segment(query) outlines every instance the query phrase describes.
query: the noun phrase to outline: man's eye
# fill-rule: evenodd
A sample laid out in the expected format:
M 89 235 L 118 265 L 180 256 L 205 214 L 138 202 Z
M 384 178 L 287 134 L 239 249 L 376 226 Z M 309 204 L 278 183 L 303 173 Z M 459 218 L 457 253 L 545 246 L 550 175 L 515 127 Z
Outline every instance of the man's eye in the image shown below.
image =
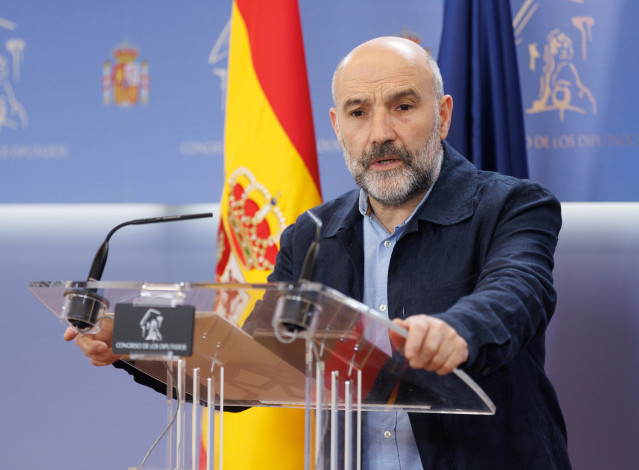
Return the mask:
M 411 105 L 407 104 L 403 104 L 397 107 L 398 110 L 405 111 L 409 110 L 413 107 Z
M 353 117 L 361 117 L 363 115 L 363 111 L 359 110 L 354 110 L 350 112 L 350 115 Z

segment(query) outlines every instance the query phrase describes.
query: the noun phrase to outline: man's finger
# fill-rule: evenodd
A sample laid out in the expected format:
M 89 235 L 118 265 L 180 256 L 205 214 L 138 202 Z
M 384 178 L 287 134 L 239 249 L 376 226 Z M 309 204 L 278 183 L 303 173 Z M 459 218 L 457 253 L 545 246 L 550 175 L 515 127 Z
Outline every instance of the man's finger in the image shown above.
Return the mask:
M 433 371 L 440 375 L 445 375 L 453 371 L 453 370 L 468 359 L 468 349 L 466 344 L 462 337 L 454 336 L 452 337 L 447 337 L 440 347 L 436 354 L 432 358 L 424 367 L 426 370 Z
M 389 329 L 389 338 L 392 346 L 404 356 L 404 347 L 406 338 L 392 329 Z M 408 330 L 408 325 L 406 325 L 404 320 L 395 318 L 397 319 L 393 319 L 393 323 L 399 326 L 404 329 Z
M 78 334 L 78 332 L 69 326 L 65 331 L 63 337 L 64 341 L 70 341 L 74 339 L 75 339 Z
M 409 331 L 405 347 L 405 356 L 409 361 L 412 368 L 422 368 L 428 362 L 439 346 L 438 342 L 433 342 L 432 334 L 430 335 L 431 324 L 425 316 L 420 316 L 409 319 Z
M 108 347 L 104 342 L 96 340 L 85 335 L 79 334 L 81 335 L 76 336 L 75 341 L 78 346 L 83 351 L 85 355 L 90 356 L 94 354 L 100 354 L 106 351 Z

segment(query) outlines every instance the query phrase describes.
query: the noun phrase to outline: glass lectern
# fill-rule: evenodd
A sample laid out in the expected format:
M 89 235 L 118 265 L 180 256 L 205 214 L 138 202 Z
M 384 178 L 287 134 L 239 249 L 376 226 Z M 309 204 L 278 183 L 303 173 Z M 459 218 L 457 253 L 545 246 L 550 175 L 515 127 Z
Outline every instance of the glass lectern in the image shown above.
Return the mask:
M 174 351 L 150 347 L 130 353 L 125 361 L 141 375 L 166 387 L 168 395 L 177 398 L 178 404 L 187 401 L 210 406 L 199 412 L 210 413 L 211 409 L 228 410 L 232 407 L 284 407 L 305 409 L 305 469 L 360 468 L 361 416 L 366 411 L 403 411 L 425 413 L 493 414 L 496 408 L 480 387 L 461 370 L 442 376 L 409 367 L 388 336 L 392 332 L 405 337 L 405 331 L 359 302 L 317 283 L 219 284 L 200 282 L 169 284 L 134 282 L 89 281 L 85 282 L 30 282 L 29 289 L 47 308 L 64 321 L 69 322 L 69 303 L 78 300 L 98 304 L 97 313 L 88 324 L 71 322 L 89 332 L 113 318 L 119 304 L 154 309 L 154 319 L 132 323 L 130 334 L 154 345 L 162 338 L 161 308 L 194 307 L 192 354 L 184 357 Z M 179 432 L 168 468 L 183 468 L 185 446 Z M 218 438 L 222 449 L 223 429 L 221 412 Z M 178 413 L 177 426 L 185 426 Z M 117 312 L 114 322 L 123 322 Z M 209 466 L 215 457 L 208 455 Z

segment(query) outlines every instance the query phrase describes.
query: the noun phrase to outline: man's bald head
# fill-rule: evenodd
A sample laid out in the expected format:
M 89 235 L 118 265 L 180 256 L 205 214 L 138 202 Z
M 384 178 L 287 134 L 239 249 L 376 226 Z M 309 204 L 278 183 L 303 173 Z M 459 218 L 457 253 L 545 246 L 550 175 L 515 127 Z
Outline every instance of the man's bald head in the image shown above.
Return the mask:
M 389 36 L 372 39 L 358 46 L 340 61 L 333 75 L 331 87 L 332 95 L 334 103 L 336 104 L 336 93 L 341 73 L 344 68 L 348 67 L 349 63 L 365 57 L 375 57 L 382 53 L 390 53 L 403 58 L 407 61 L 423 65 L 431 74 L 433 98 L 436 104 L 444 95 L 443 82 L 439 68 L 436 62 L 430 54 L 430 53 L 413 41 L 404 38 Z

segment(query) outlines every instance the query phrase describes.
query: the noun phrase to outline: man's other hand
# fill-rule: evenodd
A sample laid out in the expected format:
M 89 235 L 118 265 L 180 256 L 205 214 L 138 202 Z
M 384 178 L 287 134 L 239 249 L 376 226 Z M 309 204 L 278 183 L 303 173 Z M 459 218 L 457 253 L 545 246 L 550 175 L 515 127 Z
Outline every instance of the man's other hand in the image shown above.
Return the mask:
M 76 344 L 89 359 L 92 364 L 96 366 L 104 366 L 109 365 L 118 360 L 121 356 L 113 353 L 112 348 L 113 320 L 106 318 L 102 321 L 101 330 L 95 334 L 81 334 L 69 326 L 66 330 L 63 337 L 65 341 L 69 341 L 74 340 Z

